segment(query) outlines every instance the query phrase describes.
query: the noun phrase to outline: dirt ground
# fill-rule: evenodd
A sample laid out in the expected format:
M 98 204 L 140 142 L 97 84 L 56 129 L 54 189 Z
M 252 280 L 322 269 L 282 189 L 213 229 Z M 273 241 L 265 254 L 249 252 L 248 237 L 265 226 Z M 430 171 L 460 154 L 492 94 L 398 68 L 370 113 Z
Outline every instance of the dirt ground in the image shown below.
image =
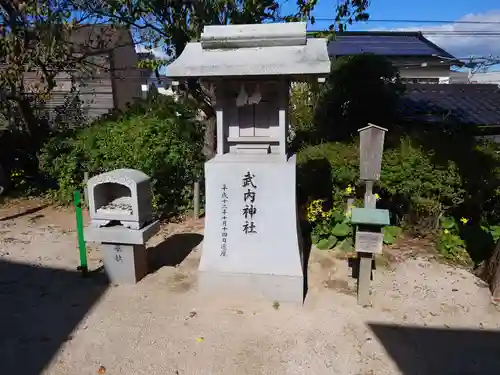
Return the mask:
M 76 270 L 78 262 L 74 214 L 70 210 L 44 206 L 38 201 L 23 201 L 0 208 L 0 374 L 32 375 L 39 374 L 64 375 L 108 374 L 139 375 L 195 374 L 220 375 L 259 374 L 292 374 L 393 375 L 500 374 L 500 312 L 491 304 L 488 289 L 468 271 L 439 263 L 418 241 L 407 240 L 389 250 L 374 272 L 372 307 L 361 307 L 356 304 L 355 280 L 351 278 L 348 262 L 331 252 L 313 250 L 309 263 L 309 291 L 303 306 L 275 305 L 268 301 L 203 296 L 196 292 L 196 275 L 201 249 L 203 221 L 165 225 L 148 246 L 154 271 L 134 286 L 111 286 L 102 272 L 95 272 L 84 280 Z M 89 264 L 92 271 L 102 266 L 98 249 L 89 249 Z

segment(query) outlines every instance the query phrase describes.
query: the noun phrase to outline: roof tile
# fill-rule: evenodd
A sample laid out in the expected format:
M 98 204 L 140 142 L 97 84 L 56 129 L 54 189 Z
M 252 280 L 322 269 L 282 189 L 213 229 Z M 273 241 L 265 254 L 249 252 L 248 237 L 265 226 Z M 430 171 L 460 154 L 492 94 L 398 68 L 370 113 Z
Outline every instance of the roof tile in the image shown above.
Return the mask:
M 453 56 L 428 40 L 419 32 L 347 32 L 337 33 L 332 41 L 329 42 L 328 49 L 329 56 L 336 56 L 353 55 L 365 53 L 370 53 L 387 56 L 439 56 L 451 59 L 455 59 Z
M 461 124 L 470 125 L 500 125 L 500 89 L 497 85 L 487 84 L 407 84 L 406 91 L 400 103 L 400 112 L 403 117 L 408 120 L 431 122 L 441 122 L 446 118 Z

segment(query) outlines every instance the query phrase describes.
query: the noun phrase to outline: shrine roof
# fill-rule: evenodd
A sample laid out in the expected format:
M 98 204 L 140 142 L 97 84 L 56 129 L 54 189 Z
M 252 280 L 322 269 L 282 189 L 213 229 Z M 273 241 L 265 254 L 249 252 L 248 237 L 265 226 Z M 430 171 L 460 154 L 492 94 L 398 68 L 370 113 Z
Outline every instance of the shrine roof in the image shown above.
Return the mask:
M 306 23 L 290 23 L 286 24 L 237 25 L 225 26 L 206 26 L 200 42 L 193 42 L 188 44 L 182 53 L 167 69 L 167 76 L 174 78 L 189 77 L 212 77 L 285 75 L 283 76 L 302 75 L 327 75 L 330 70 L 330 61 L 328 56 L 326 39 L 314 38 L 306 39 Z

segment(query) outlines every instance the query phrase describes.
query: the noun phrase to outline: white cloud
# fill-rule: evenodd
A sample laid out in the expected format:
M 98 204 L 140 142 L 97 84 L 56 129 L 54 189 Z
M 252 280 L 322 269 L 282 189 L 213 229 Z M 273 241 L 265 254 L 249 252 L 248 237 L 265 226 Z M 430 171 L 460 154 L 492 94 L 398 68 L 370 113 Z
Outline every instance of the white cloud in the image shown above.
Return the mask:
M 471 56 L 500 56 L 500 24 L 460 23 L 451 23 L 443 25 L 430 25 L 426 24 L 421 26 L 393 29 L 386 29 L 384 30 L 405 31 L 421 31 L 430 40 L 437 45 L 458 58 L 463 58 Z M 480 22 L 500 22 L 500 10 L 493 10 L 485 13 L 473 14 L 468 14 L 457 21 Z M 448 33 L 461 32 L 498 32 L 498 36 L 460 35 L 461 36 L 454 35 L 438 34 L 436 35 L 432 32 L 444 32 Z

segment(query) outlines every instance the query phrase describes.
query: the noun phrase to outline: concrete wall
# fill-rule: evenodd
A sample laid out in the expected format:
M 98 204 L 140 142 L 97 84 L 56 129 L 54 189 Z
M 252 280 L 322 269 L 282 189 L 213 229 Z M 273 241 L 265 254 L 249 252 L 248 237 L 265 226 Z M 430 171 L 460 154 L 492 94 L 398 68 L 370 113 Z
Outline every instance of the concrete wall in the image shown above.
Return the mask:
M 491 141 L 496 143 L 500 143 L 500 135 L 489 135 L 487 136 L 479 136 L 475 138 L 478 139 L 482 139 Z
M 84 112 L 89 119 L 93 119 L 105 114 L 114 108 L 124 110 L 128 103 L 132 103 L 141 97 L 142 91 L 140 86 L 146 82 L 152 71 L 137 68 L 138 59 L 133 40 L 129 32 L 117 33 L 112 34 L 110 48 L 101 54 L 94 54 L 88 57 L 88 62 L 84 68 L 84 72 L 64 72 L 58 73 L 55 79 L 57 84 L 45 106 L 50 116 L 55 116 L 54 109 L 63 105 L 70 94 L 73 85 L 72 74 L 81 77 L 76 80 Z M 35 71 L 25 73 L 24 79 L 27 91 L 36 90 L 35 86 L 42 84 L 40 74 Z
M 60 72 L 55 76 L 56 85 L 51 94 L 50 99 L 46 102 L 45 107 L 50 117 L 56 116 L 55 109 L 64 105 L 67 99 L 71 96 L 71 91 L 74 84 L 78 87 L 79 94 L 79 98 L 82 102 L 83 111 L 89 119 L 93 119 L 109 112 L 115 106 L 113 94 L 112 84 L 109 71 L 109 58 L 105 54 L 91 57 L 91 65 L 85 65 L 85 73 L 77 72 Z M 26 72 L 24 80 L 26 86 L 30 88 L 41 84 L 41 78 L 39 73 L 35 72 Z M 72 76 L 80 76 L 73 81 Z
M 398 57 L 390 59 L 394 66 L 399 69 L 402 79 L 408 83 L 449 83 L 451 70 L 449 61 L 438 59 L 440 58 L 419 57 L 409 58 Z M 416 79 L 416 82 L 411 81 Z
M 488 72 L 486 73 L 476 73 L 472 75 L 471 79 L 471 83 L 490 84 L 495 84 L 500 85 L 500 72 Z
M 486 73 L 477 73 L 473 74 L 471 78 L 470 83 L 481 84 L 495 84 L 500 85 L 500 72 L 488 72 Z M 451 77 L 452 83 L 469 83 L 468 72 L 452 72 Z
M 142 84 L 145 84 L 151 72 L 144 69 L 139 69 L 137 65 L 139 60 L 131 37 L 127 44 L 119 47 L 114 50 L 111 57 L 111 65 L 113 81 L 114 103 L 116 108 L 122 110 L 126 108 L 127 103 L 131 104 L 142 97 Z

